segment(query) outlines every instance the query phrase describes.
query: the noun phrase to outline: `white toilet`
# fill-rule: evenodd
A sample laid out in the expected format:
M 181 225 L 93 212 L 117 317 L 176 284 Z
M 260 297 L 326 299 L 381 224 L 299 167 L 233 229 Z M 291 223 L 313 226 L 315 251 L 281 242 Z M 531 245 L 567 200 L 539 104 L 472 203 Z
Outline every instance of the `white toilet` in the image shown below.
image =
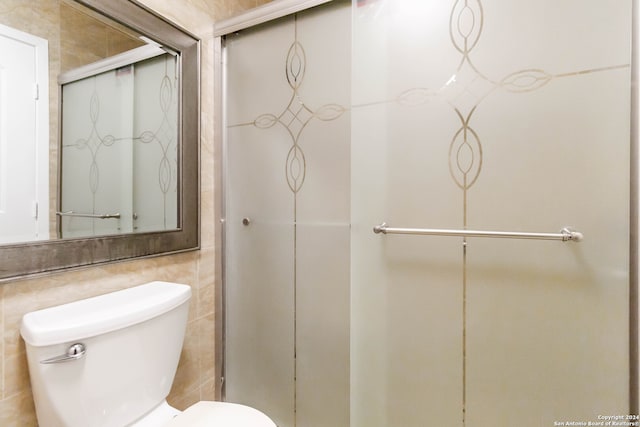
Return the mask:
M 275 423 L 260 411 L 243 405 L 219 402 L 200 402 L 182 412 L 168 405 L 166 398 L 171 388 L 179 360 L 186 328 L 191 290 L 189 286 L 165 282 L 154 282 L 100 296 L 28 313 L 22 319 L 21 333 L 26 343 L 29 370 L 39 427 L 276 427 Z

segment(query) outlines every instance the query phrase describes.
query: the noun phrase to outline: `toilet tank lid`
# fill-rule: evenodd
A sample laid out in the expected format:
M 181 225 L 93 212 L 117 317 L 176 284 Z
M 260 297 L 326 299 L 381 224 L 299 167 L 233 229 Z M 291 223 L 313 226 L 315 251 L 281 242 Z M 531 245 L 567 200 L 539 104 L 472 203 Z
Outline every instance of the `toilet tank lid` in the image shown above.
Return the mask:
M 124 328 L 150 319 L 171 310 L 189 300 L 191 296 L 191 288 L 187 285 L 158 281 L 94 297 L 73 302 L 28 313 L 23 316 L 21 328 L 21 335 L 27 343 L 33 346 L 45 346 L 78 340 L 102 334 Z

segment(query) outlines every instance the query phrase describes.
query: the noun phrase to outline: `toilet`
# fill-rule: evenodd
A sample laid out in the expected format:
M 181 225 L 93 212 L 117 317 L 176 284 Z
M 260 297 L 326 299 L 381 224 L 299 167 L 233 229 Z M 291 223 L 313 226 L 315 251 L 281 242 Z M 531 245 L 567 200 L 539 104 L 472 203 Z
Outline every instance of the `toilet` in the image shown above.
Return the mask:
M 275 423 L 257 409 L 233 403 L 206 401 L 198 402 L 182 412 L 170 406 L 166 401 L 173 382 L 180 357 L 187 322 L 191 288 L 187 285 L 156 281 L 139 286 L 26 314 L 22 319 L 21 334 L 26 344 L 28 365 L 39 427 L 276 427 Z

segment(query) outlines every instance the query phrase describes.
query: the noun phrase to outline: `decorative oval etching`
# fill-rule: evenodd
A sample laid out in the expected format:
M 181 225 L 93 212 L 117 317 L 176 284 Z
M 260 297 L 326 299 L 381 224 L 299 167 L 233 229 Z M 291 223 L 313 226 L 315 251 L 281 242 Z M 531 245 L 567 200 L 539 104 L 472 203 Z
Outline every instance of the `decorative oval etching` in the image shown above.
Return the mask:
M 469 38 L 472 32 L 475 25 L 475 17 L 472 10 L 466 4 L 458 16 L 457 27 L 458 33 L 464 38 Z
M 258 128 L 262 129 L 266 129 L 271 127 L 278 121 L 277 117 L 272 114 L 262 114 L 254 120 L 253 124 Z
M 452 42 L 458 51 L 466 55 L 473 49 L 479 40 L 481 35 L 483 24 L 483 11 L 482 6 L 479 0 L 457 0 L 453 6 L 450 18 L 450 26 L 449 31 Z
M 302 169 L 300 164 L 300 160 L 298 156 L 293 156 L 290 163 L 289 168 L 290 176 L 295 180 L 296 180 L 300 177 L 300 173 Z
M 152 142 L 155 138 L 155 136 L 153 132 L 151 131 L 144 131 L 141 135 L 140 133 L 139 140 L 143 143 L 148 143 Z
M 405 91 L 400 94 L 397 99 L 397 102 L 402 105 L 411 106 L 415 106 L 419 105 L 424 104 L 428 102 L 429 98 L 435 95 L 434 91 L 424 88 L 413 88 Z
M 339 117 L 346 111 L 345 108 L 340 105 L 336 104 L 328 104 L 321 107 L 315 112 L 314 116 L 319 119 L 325 121 L 329 121 L 337 119 Z
M 291 147 L 288 153 L 286 161 L 286 176 L 287 182 L 291 190 L 296 194 L 302 187 L 306 173 L 306 162 L 303 151 L 296 145 Z
M 169 161 L 167 157 L 163 157 L 160 162 L 158 173 L 159 181 L 159 185 L 161 190 L 165 195 L 169 191 L 171 184 L 171 166 Z
M 526 92 L 536 90 L 547 84 L 552 80 L 553 76 L 540 69 L 528 69 L 509 74 L 501 81 L 501 85 L 509 91 L 514 92 Z
M 468 174 L 472 167 L 474 162 L 474 154 L 472 149 L 468 142 L 465 141 L 463 144 L 459 145 L 456 155 L 456 160 L 458 169 L 464 174 Z
M 475 183 L 480 173 L 482 165 L 482 147 L 478 137 L 474 130 L 468 126 L 463 126 L 457 132 L 453 138 L 450 146 L 449 155 L 449 167 L 451 175 L 458 186 L 462 189 L 467 190 Z
M 99 98 L 96 92 L 94 92 L 91 97 L 90 102 L 90 117 L 92 122 L 95 123 L 98 119 L 100 106 L 99 103 Z
M 293 89 L 297 89 L 303 81 L 306 65 L 306 59 L 304 50 L 301 44 L 296 41 L 291 46 L 288 52 L 286 63 L 286 75 L 288 83 Z
M 89 174 L 89 181 L 90 191 L 95 194 L 97 192 L 99 183 L 99 171 L 98 166 L 95 161 L 95 159 L 94 159 L 91 164 Z
M 171 81 L 168 76 L 164 76 L 164 77 L 161 83 L 160 92 L 160 106 L 163 112 L 166 113 L 168 112 L 171 106 L 172 94 L 172 86 Z
M 106 135 L 102 140 L 102 144 L 105 146 L 110 146 L 114 144 L 116 140 L 116 138 L 112 135 Z

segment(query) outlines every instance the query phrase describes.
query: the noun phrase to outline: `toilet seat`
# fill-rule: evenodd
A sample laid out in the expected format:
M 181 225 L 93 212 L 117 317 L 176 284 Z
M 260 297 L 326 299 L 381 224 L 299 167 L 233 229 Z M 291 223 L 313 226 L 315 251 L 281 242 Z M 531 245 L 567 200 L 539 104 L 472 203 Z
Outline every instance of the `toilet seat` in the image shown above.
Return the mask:
M 200 401 L 190 407 L 170 421 L 165 427 L 277 427 L 275 423 L 271 420 L 263 413 L 253 408 L 243 405 L 225 402 L 209 401 Z

